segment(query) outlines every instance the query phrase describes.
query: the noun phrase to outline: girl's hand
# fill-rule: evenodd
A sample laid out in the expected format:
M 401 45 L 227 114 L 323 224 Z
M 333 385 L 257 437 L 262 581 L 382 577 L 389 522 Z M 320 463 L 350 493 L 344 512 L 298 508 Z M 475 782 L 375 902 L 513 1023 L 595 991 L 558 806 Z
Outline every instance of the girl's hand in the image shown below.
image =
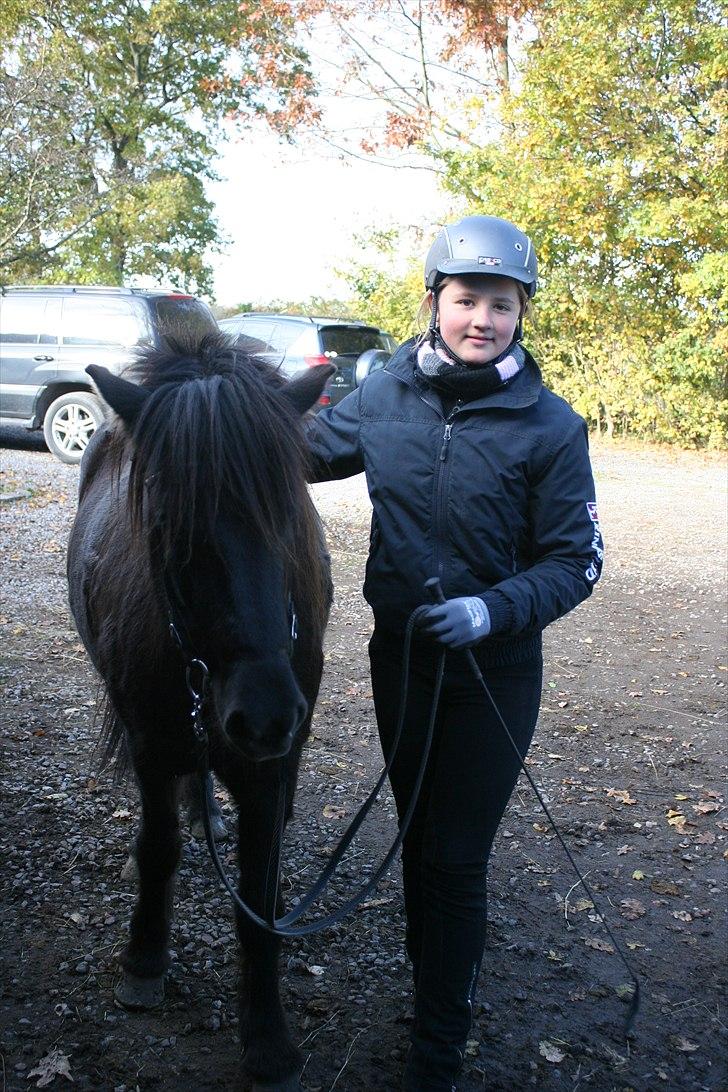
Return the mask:
M 427 613 L 423 615 L 421 625 L 425 632 L 452 649 L 466 648 L 476 644 L 490 633 L 491 626 L 489 613 L 484 603 L 480 598 L 474 596 L 454 598 L 428 608 Z

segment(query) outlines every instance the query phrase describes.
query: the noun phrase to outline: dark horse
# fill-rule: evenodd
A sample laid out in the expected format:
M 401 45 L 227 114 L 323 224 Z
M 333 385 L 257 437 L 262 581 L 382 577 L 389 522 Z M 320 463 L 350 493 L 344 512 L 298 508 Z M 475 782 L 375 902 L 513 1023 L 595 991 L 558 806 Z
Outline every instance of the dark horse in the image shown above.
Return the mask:
M 79 633 L 107 688 L 107 752 L 120 752 L 131 761 L 141 794 L 141 821 L 135 848 L 139 888 L 116 997 L 127 1008 L 149 1008 L 161 1003 L 167 967 L 173 881 L 181 849 L 177 802 L 179 784 L 196 766 L 184 656 L 169 630 L 171 616 L 186 648 L 210 668 L 209 693 L 203 712 L 209 735 L 210 765 L 237 803 L 240 895 L 264 918 L 277 909 L 276 811 L 280 778 L 284 780 L 287 802 L 293 798 L 301 749 L 307 736 L 322 671 L 322 644 L 330 600 L 330 579 L 317 516 L 306 487 L 302 415 L 315 403 L 332 368 L 321 367 L 288 384 L 267 365 L 240 351 L 220 335 L 145 352 L 126 381 L 97 366 L 88 369 L 115 416 L 96 433 L 83 462 L 79 506 L 68 549 L 69 600 Z M 235 913 L 241 952 L 241 1085 L 286 1092 L 299 1089 L 300 1060 L 284 1019 L 278 988 L 279 939 Z M 291 619 L 294 609 L 299 634 L 291 640 Z

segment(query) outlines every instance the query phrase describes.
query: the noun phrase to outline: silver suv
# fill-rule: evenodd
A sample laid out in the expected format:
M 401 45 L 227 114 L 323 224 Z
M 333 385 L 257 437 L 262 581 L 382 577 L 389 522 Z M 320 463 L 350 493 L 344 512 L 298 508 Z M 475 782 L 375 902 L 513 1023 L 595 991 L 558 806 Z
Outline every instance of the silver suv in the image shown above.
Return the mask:
M 133 361 L 136 346 L 160 344 L 162 336 L 188 330 L 201 333 L 218 331 L 217 323 L 207 305 L 193 296 L 169 291 L 152 291 L 128 288 L 73 286 L 0 287 L 0 423 L 24 424 L 29 430 L 43 428 L 46 443 L 53 454 L 65 463 L 78 463 L 93 432 L 104 419 L 103 408 L 84 369 L 91 364 L 101 364 L 118 374 Z
M 396 341 L 390 334 L 363 322 L 339 319 L 253 312 L 244 312 L 220 321 L 221 330 L 242 340 L 246 349 L 256 353 L 277 366 L 289 379 L 309 367 L 332 363 L 338 369 L 327 385 L 317 408 L 338 402 L 355 388 L 367 374 L 384 366 L 396 348 Z

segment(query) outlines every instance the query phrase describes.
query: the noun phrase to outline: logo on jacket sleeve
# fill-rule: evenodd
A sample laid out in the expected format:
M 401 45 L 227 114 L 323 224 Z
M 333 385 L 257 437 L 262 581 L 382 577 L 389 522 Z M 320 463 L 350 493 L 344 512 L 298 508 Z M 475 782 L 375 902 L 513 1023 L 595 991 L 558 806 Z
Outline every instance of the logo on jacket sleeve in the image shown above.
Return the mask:
M 602 568 L 604 553 L 596 502 L 591 501 L 585 502 L 587 511 L 590 519 L 593 525 L 593 533 L 590 546 L 594 556 L 592 561 L 585 571 L 585 576 L 591 583 L 595 583 L 600 577 Z

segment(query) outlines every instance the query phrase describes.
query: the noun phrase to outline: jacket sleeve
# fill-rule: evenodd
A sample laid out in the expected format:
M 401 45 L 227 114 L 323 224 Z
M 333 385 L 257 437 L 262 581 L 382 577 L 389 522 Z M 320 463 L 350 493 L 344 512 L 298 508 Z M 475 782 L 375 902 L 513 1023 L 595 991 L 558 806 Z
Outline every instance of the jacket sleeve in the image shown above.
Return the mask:
M 570 611 L 589 596 L 601 574 L 604 554 L 588 447 L 586 424 L 580 417 L 559 448 L 530 487 L 530 516 L 533 562 L 530 567 L 499 583 L 481 595 L 489 610 L 493 635 L 512 635 L 541 629 Z
M 360 408 L 361 388 L 357 388 L 335 406 L 330 406 L 311 418 L 306 430 L 306 439 L 309 451 L 309 464 L 307 470 L 308 482 L 320 482 L 343 478 L 357 474 L 365 469 L 360 442 Z

